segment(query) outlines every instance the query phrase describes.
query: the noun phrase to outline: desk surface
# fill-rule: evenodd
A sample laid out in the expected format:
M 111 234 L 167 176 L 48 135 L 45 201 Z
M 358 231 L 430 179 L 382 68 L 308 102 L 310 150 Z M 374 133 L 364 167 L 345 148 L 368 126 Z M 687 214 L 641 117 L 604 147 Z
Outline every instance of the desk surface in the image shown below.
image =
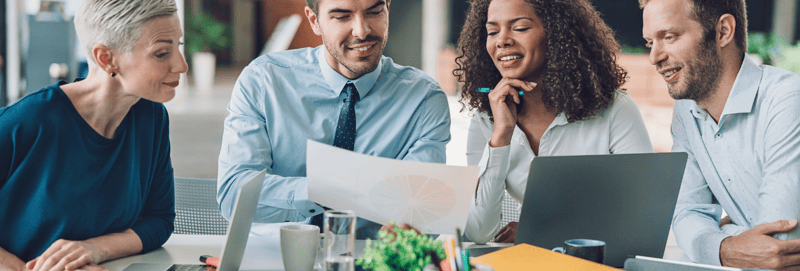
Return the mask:
M 188 264 L 200 264 L 198 256 L 205 255 L 220 256 L 221 249 L 226 240 L 226 236 L 218 235 L 195 235 L 173 234 L 162 247 L 147 253 L 123 258 L 100 264 L 111 271 L 119 271 L 123 270 L 133 263 L 163 263 Z M 261 236 L 250 234 L 245 251 L 240 270 L 283 270 L 280 248 L 279 238 L 275 236 Z M 356 256 L 362 256 L 366 244 L 365 240 L 356 240 Z M 321 262 L 323 255 L 318 253 L 316 262 Z
M 219 256 L 222 246 L 226 240 L 225 236 L 215 235 L 193 235 L 173 234 L 163 247 L 145 254 L 137 255 L 106 262 L 101 265 L 112 271 L 121 271 L 133 263 L 156 263 L 199 264 L 199 256 L 206 255 Z M 241 268 L 243 270 L 283 270 L 280 248 L 279 239 L 273 236 L 259 236 L 251 234 L 248 240 L 247 246 Z M 683 252 L 676 246 L 667 245 L 663 259 L 676 260 L 682 260 Z M 356 256 L 362 255 L 365 245 L 365 241 L 357 239 L 356 250 Z M 497 246 L 504 246 L 507 244 L 490 244 L 484 245 L 464 244 L 470 247 Z M 318 254 L 318 259 L 323 256 Z

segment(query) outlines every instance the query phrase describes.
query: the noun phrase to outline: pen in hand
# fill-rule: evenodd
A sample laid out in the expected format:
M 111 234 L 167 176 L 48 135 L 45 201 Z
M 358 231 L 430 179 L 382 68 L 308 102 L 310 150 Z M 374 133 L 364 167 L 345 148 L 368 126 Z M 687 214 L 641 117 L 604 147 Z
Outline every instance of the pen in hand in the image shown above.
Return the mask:
M 493 90 L 487 87 L 482 87 L 478 89 L 478 92 L 483 93 L 488 93 L 492 91 Z M 523 91 L 519 91 L 519 95 L 524 95 L 524 93 Z

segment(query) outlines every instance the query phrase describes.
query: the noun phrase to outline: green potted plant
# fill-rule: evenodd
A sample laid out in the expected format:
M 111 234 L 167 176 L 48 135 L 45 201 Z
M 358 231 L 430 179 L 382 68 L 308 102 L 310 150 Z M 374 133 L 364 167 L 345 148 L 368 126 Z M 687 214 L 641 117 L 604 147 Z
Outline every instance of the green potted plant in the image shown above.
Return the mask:
M 228 47 L 230 38 L 228 25 L 218 20 L 208 13 L 203 10 L 198 13 L 187 16 L 185 38 L 186 53 L 191 57 L 192 67 L 192 73 L 195 87 L 203 91 L 209 91 L 213 86 L 216 62 L 216 57 L 211 51 L 217 49 L 223 49 Z
M 773 64 L 773 58 L 775 58 L 780 50 L 788 45 L 784 38 L 782 36 L 772 33 L 750 32 L 748 34 L 748 54 L 755 59 L 758 64 L 765 64 L 769 65 Z
M 445 252 L 441 241 L 434 240 L 425 235 L 419 234 L 413 230 L 405 230 L 395 227 L 393 230 L 394 234 L 384 231 L 379 231 L 379 240 L 367 240 L 364 256 L 360 259 L 356 260 L 356 264 L 362 266 L 365 270 L 380 271 L 407 270 L 405 271 L 423 271 L 426 266 L 433 263 L 428 251 L 435 253 L 439 259 L 445 259 Z

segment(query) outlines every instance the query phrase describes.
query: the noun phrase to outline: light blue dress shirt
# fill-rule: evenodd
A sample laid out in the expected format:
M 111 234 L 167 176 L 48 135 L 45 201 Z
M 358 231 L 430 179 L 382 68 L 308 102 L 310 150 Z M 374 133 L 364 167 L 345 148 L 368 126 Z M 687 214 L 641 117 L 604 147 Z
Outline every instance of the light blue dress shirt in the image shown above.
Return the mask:
M 800 219 L 800 76 L 772 66 L 758 66 L 746 55 L 722 113 L 718 125 L 706 111 L 698 107 L 693 100 L 677 100 L 674 105 L 672 131 L 674 142 L 672 151 L 689 153 L 689 157 L 674 216 L 672 227 L 679 246 L 691 260 L 700 263 L 720 265 L 719 252 L 721 242 L 724 238 L 738 234 L 757 225 L 783 219 Z M 719 222 L 723 208 L 735 224 L 727 225 L 720 229 Z M 787 234 L 775 234 L 778 239 L 798 239 L 800 233 L 799 228 Z
M 308 185 L 306 177 L 306 139 L 332 144 L 344 96 L 340 94 L 347 82 L 353 82 L 361 98 L 355 105 L 357 127 L 354 151 L 370 155 L 404 160 L 445 163 L 445 146 L 450 139 L 450 118 L 446 96 L 434 80 L 418 69 L 397 65 L 389 58 L 384 56 L 375 70 L 355 80 L 349 80 L 332 69 L 325 58 L 324 46 L 268 54 L 255 59 L 241 73 L 234 87 L 228 110 L 230 114 L 225 120 L 222 143 L 218 164 L 218 191 L 217 196 L 223 216 L 230 219 L 237 190 L 245 179 L 266 168 L 268 174 L 262 189 L 254 222 L 270 223 L 281 222 L 309 222 L 311 217 L 324 212 L 322 208 L 308 199 Z

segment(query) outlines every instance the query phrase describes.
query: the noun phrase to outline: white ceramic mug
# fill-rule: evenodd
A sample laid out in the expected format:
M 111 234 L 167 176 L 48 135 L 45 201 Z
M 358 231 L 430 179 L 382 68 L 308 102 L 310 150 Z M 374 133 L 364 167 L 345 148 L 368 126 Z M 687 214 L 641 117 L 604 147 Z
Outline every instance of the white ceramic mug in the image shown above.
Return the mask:
M 318 227 L 313 225 L 297 224 L 293 224 L 280 227 L 280 244 L 283 264 L 285 271 L 311 271 L 313 269 L 320 240 L 320 231 Z

